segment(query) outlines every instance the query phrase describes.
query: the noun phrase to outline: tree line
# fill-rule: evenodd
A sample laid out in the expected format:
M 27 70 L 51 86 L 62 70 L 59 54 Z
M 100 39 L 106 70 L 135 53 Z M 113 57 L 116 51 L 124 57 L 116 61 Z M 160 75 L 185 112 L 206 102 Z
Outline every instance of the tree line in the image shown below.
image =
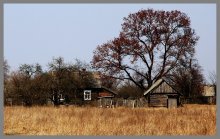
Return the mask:
M 89 87 L 93 87 L 97 86 L 96 80 L 94 78 L 91 71 L 86 71 L 83 69 L 89 69 L 89 65 L 77 59 L 74 64 L 69 64 L 65 63 L 62 57 L 54 58 L 49 64 L 48 62 L 48 71 L 43 71 L 41 65 L 37 63 L 35 64 L 24 64 L 20 65 L 18 70 L 14 71 L 9 74 L 9 66 L 6 60 L 4 62 L 4 98 L 14 98 L 14 101 L 19 101 L 18 103 L 22 102 L 26 105 L 43 105 L 47 103 L 48 99 L 52 101 L 55 105 L 59 103 L 58 100 L 60 99 L 55 99 L 52 97 L 59 97 L 59 94 L 62 94 L 65 99 L 67 103 L 72 99 L 76 99 L 76 94 L 79 88 Z
M 143 91 L 137 86 L 132 82 L 128 80 L 126 81 L 118 80 L 110 77 L 103 74 L 99 74 L 100 78 L 95 78 L 93 73 L 95 72 L 88 63 L 83 62 L 79 60 L 75 60 L 75 63 L 71 64 L 67 64 L 62 57 L 57 57 L 47 64 L 48 70 L 43 71 L 41 65 L 37 63 L 35 64 L 23 64 L 19 66 L 18 70 L 9 73 L 10 66 L 8 64 L 6 59 L 4 62 L 4 99 L 6 104 L 7 98 L 12 98 L 14 104 L 21 105 L 21 101 L 25 105 L 29 106 L 34 105 L 45 105 L 50 99 L 55 105 L 59 105 L 59 94 L 62 94 L 63 98 L 65 98 L 65 103 L 70 104 L 77 104 L 82 103 L 80 98 L 77 98 L 77 93 L 80 93 L 81 89 L 89 87 L 97 87 L 104 86 L 111 89 L 116 91 L 118 93 L 118 97 L 127 98 L 131 97 L 134 98 L 138 98 L 143 97 Z M 166 76 L 168 80 L 175 88 L 179 92 L 183 94 L 185 98 L 195 98 L 201 95 L 204 83 L 204 80 L 201 68 L 195 60 L 191 64 L 180 67 L 174 74 Z M 53 99 L 54 96 L 58 98 Z M 212 77 L 214 78 L 214 74 Z

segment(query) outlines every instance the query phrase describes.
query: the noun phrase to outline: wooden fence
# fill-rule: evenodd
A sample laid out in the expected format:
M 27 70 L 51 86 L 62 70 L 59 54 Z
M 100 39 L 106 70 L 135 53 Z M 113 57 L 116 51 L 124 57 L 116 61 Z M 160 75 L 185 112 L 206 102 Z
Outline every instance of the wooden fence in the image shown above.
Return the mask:
M 138 99 L 127 99 L 117 98 L 113 99 L 107 98 L 101 98 L 103 99 L 99 99 L 98 102 L 98 107 L 108 107 L 112 108 L 117 107 L 129 107 L 133 108 L 138 107 L 142 107 L 146 106 L 147 103 L 145 99 L 142 98 Z

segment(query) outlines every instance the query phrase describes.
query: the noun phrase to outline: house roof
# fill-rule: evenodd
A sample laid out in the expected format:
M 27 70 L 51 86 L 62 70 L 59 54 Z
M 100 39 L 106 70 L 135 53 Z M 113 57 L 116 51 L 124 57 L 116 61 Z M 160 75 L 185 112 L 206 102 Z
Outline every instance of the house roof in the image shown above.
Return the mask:
M 155 89 L 164 82 L 166 82 L 171 88 L 177 92 L 164 78 L 162 78 L 158 80 L 153 84 L 152 85 L 148 90 L 144 92 L 144 95 L 148 95 L 147 94 Z M 183 94 L 179 93 L 177 93 L 181 95 Z
M 158 86 L 163 82 L 163 79 L 160 79 L 156 81 L 148 90 L 144 92 L 144 95 L 148 94 L 148 93 Z
M 118 94 L 114 91 L 106 87 L 102 86 L 100 87 L 102 88 L 116 95 Z
M 103 89 L 107 91 L 112 93 L 113 94 L 118 95 L 116 92 L 106 87 L 102 86 L 98 87 L 94 87 L 88 88 L 84 88 L 84 91 L 86 89 L 90 90 L 91 88 L 92 90 L 95 89 L 100 90 L 98 89 Z

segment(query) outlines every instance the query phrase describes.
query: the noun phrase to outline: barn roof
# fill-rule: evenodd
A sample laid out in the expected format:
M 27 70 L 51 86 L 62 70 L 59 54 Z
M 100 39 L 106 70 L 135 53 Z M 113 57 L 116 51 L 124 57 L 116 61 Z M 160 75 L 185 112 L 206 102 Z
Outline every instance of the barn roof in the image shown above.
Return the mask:
M 148 95 L 147 94 L 155 89 L 164 82 L 166 82 L 171 88 L 177 92 L 164 78 L 160 78 L 162 79 L 157 80 L 148 90 L 144 92 L 144 95 Z M 183 94 L 177 93 L 181 95 Z

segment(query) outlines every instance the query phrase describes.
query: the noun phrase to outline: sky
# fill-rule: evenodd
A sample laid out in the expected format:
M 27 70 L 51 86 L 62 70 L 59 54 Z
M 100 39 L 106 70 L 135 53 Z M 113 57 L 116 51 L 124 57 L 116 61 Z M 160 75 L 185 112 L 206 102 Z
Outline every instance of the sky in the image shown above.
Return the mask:
M 121 25 L 123 22 L 123 18 L 142 9 L 152 8 L 155 10 L 164 10 L 168 11 L 175 10 L 179 10 L 187 14 L 191 20 L 191 27 L 195 29 L 196 33 L 200 38 L 196 46 L 196 57 L 203 70 L 203 72 L 207 80 L 210 72 L 216 72 L 216 29 L 216 4 L 151 4 L 140 4 L 4 4 L 4 57 L 10 66 L 10 72 L 18 69 L 19 65 L 24 64 L 31 64 L 38 63 L 42 65 L 43 69 L 47 69 L 48 62 L 52 62 L 52 59 L 60 56 L 64 58 L 65 62 L 73 62 L 76 58 L 88 63 L 92 60 L 93 52 L 97 46 L 107 42 L 118 36 L 121 29 Z

